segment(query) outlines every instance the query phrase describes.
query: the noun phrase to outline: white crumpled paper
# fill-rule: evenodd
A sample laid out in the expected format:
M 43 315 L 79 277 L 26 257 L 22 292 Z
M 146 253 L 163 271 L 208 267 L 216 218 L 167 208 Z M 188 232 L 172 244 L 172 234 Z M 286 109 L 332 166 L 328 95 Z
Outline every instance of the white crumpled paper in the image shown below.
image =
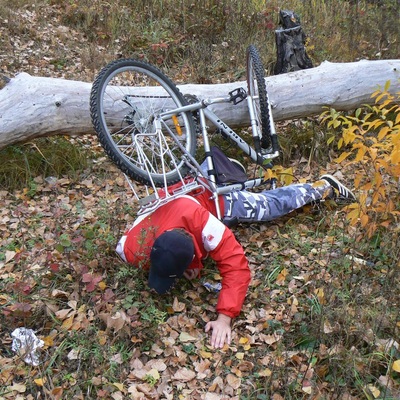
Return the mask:
M 219 283 L 214 283 L 214 284 L 209 282 L 203 281 L 202 283 L 205 288 L 209 291 L 211 292 L 218 293 L 222 288 L 222 284 L 218 282 Z
M 36 337 L 35 333 L 32 329 L 22 328 L 16 328 L 11 334 L 13 339 L 12 346 L 12 350 L 20 355 L 26 363 L 35 366 L 39 365 L 39 357 L 38 350 L 44 346 L 44 342 Z

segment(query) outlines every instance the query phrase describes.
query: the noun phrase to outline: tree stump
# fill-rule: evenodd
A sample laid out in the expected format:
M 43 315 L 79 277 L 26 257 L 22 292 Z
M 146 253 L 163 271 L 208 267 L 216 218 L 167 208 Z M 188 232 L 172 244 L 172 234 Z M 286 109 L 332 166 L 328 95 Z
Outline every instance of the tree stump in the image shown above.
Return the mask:
M 281 10 L 279 14 L 281 28 L 275 31 L 275 35 L 277 50 L 277 61 L 275 65 L 274 72 L 275 75 L 309 68 L 313 68 L 312 62 L 306 53 L 305 46 L 305 35 L 302 30 L 300 23 L 300 18 L 293 11 L 285 10 Z

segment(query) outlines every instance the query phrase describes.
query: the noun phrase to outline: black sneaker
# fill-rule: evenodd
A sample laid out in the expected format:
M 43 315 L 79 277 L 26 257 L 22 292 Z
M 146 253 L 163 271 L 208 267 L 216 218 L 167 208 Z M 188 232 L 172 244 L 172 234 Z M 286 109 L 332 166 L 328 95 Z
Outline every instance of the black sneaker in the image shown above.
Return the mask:
M 344 200 L 344 199 L 352 201 L 356 201 L 356 198 L 352 191 L 350 190 L 336 179 L 334 176 L 327 174 L 320 176 L 320 180 L 324 180 L 329 183 L 332 187 L 334 192 L 334 196 L 336 199 L 340 199 Z

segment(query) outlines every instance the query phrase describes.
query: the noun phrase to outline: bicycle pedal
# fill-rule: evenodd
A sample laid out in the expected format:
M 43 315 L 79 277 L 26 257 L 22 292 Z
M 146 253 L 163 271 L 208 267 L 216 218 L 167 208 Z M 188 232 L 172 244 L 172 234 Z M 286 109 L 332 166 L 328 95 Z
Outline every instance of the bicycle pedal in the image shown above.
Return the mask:
M 242 88 L 237 88 L 230 92 L 229 91 L 230 98 L 230 102 L 231 102 L 235 105 L 239 104 L 241 102 L 247 98 L 247 94 L 245 90 Z

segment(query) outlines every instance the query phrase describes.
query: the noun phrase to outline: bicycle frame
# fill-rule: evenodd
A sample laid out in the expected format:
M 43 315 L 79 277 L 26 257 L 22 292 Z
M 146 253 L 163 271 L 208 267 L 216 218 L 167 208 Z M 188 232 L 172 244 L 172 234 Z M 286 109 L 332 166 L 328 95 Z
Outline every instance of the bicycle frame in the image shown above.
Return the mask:
M 177 108 L 160 113 L 154 120 L 155 133 L 162 149 L 169 151 L 168 145 L 163 137 L 161 130 L 161 121 L 166 121 L 183 112 L 193 112 L 197 111 L 199 114 L 201 133 L 203 141 L 204 150 L 206 155 L 205 161 L 207 166 L 207 175 L 204 174 L 201 167 L 195 159 L 181 144 L 178 137 L 171 131 L 169 133 L 185 156 L 185 161 L 192 171 L 195 171 L 197 176 L 203 177 L 203 184 L 207 185 L 212 194 L 216 206 L 218 219 L 222 217 L 219 209 L 218 195 L 238 190 L 254 188 L 266 182 L 262 177 L 247 180 L 243 183 L 235 183 L 222 186 L 217 186 L 216 177 L 213 172 L 214 168 L 206 121 L 209 120 L 215 127 L 221 131 L 224 138 L 232 141 L 246 154 L 255 162 L 265 169 L 271 168 L 271 160 L 279 156 L 279 152 L 275 145 L 278 139 L 272 140 L 272 148 L 263 152 L 258 152 L 243 140 L 241 136 L 232 129 L 212 111 L 208 107 L 213 104 L 220 103 L 227 103 L 232 102 L 232 95 L 228 96 L 201 100 L 188 105 Z M 142 209 L 139 213 L 143 213 L 156 208 L 161 204 L 171 200 L 176 197 L 194 190 L 198 190 L 201 185 L 192 182 L 188 183 L 181 177 L 182 185 L 180 189 L 172 194 L 168 194 L 167 183 L 164 184 L 164 190 L 166 197 L 162 199 L 153 184 L 154 193 L 140 201 Z M 257 121 L 255 117 L 254 106 L 251 98 L 247 95 L 247 100 L 254 141 L 259 140 L 257 126 Z M 275 129 L 271 117 L 271 135 L 276 135 Z

